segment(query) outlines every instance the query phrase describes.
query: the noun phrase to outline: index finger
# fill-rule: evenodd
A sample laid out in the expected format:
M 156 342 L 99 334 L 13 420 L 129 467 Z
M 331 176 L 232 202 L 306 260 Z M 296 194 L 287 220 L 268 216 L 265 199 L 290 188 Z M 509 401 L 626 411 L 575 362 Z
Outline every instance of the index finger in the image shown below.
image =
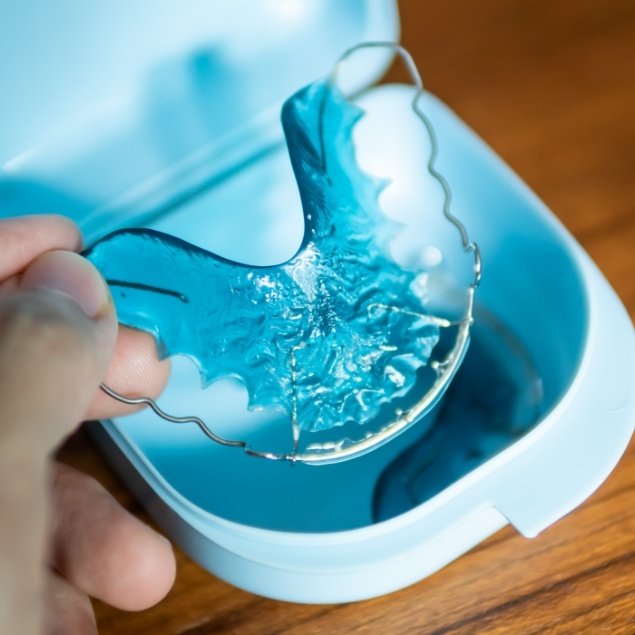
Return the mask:
M 83 244 L 82 237 L 75 223 L 65 216 L 52 215 L 35 215 L 16 218 L 0 219 L 0 282 L 21 271 L 33 260 L 43 253 L 54 250 L 80 251 Z

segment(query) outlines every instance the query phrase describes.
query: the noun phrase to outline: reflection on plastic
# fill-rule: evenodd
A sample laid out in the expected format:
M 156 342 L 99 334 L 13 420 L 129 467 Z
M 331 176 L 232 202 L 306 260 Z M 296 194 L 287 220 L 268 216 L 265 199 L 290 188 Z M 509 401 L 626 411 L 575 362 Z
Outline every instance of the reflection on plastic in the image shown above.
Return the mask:
M 418 369 L 426 365 L 439 338 L 439 320 L 424 313 L 425 278 L 401 268 L 387 255 L 386 246 L 393 227 L 379 209 L 378 196 L 383 184 L 359 171 L 350 134 L 362 112 L 327 82 L 317 82 L 294 94 L 283 107 L 282 120 L 289 151 L 302 202 L 305 224 L 304 238 L 298 253 L 286 263 L 269 267 L 256 267 L 229 261 L 176 238 L 148 229 L 119 230 L 100 241 L 85 253 L 109 281 L 121 323 L 154 334 L 161 357 L 183 354 L 197 361 L 204 386 L 227 374 L 242 378 L 250 394 L 250 406 L 286 411 L 296 430 L 324 430 L 350 422 L 366 423 L 378 415 L 382 406 L 406 394 L 415 384 Z

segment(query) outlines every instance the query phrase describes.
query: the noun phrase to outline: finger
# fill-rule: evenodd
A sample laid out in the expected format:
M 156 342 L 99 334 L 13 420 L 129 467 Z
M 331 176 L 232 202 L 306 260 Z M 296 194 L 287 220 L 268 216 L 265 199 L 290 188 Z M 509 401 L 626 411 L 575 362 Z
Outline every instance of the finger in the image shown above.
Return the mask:
M 97 635 L 96 621 L 90 600 L 87 595 L 76 588 L 53 572 L 48 572 L 45 586 L 44 633 L 48 635 Z
M 82 246 L 82 238 L 75 224 L 68 218 L 56 215 L 36 215 L 7 219 L 0 219 L 0 281 L 21 271 L 34 259 L 45 252 L 55 250 L 80 251 Z
M 159 534 L 124 510 L 106 490 L 93 479 L 65 465 L 58 464 L 54 466 L 53 507 L 53 535 L 51 555 L 51 564 L 72 584 L 90 595 L 119 608 L 129 610 L 141 610 L 153 605 L 165 596 L 173 584 L 175 575 L 175 561 L 170 543 Z
M 20 292 L 0 296 L 0 401 L 3 410 L 2 431 L 4 438 L 10 432 L 17 433 L 16 442 L 27 440 L 31 451 L 39 447 L 45 453 L 81 419 L 96 390 L 112 348 L 116 329 L 114 316 L 105 287 L 91 265 L 78 256 L 69 253 L 53 252 L 36 260 L 25 276 Z M 83 303 L 86 313 L 79 307 Z
M 66 252 L 50 252 L 38 258 L 25 270 L 21 288 L 10 294 L 0 294 L 0 507 L 0 585 L 4 609 L 0 613 L 0 632 L 37 632 L 31 625 L 34 620 L 39 620 L 47 494 L 46 479 L 46 455 L 53 445 L 81 419 L 103 373 L 116 336 L 116 322 L 106 286 L 92 266 L 79 256 Z
M 168 359 L 159 362 L 155 340 L 152 336 L 139 330 L 127 328 L 120 325 L 115 349 L 103 380 L 110 387 L 123 396 L 156 398 L 164 389 L 170 373 L 170 363 Z M 113 399 L 99 389 L 85 415 L 85 419 L 105 419 L 125 415 L 140 409 L 144 406 L 130 406 Z M 0 283 L 0 293 L 9 293 L 20 289 L 22 276 L 17 274 Z
M 73 253 L 55 251 L 46 253 L 35 259 L 22 275 L 20 287 L 16 292 L 0 294 L 0 400 L 2 406 L 2 430 L 5 444 L 11 438 L 18 445 L 28 445 L 31 452 L 40 450 L 43 455 L 82 419 L 97 390 L 112 352 L 116 335 L 114 311 L 108 290 L 102 278 L 88 261 Z
M 115 350 L 104 378 L 104 383 L 122 395 L 133 397 L 145 396 L 155 398 L 160 394 L 167 382 L 170 371 L 170 360 L 159 361 L 155 342 L 152 336 L 137 330 L 120 327 Z M 122 415 L 138 409 L 118 402 L 99 390 L 88 411 L 87 418 L 94 419 L 103 419 Z

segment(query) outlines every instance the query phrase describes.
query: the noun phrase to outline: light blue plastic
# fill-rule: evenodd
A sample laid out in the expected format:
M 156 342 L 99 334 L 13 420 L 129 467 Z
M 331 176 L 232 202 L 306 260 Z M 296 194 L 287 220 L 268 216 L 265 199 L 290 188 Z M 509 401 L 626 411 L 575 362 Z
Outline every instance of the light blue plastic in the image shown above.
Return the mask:
M 5 87 L 0 102 L 0 149 L 2 216 L 31 213 L 35 210 L 62 210 L 80 223 L 89 242 L 120 226 L 135 226 L 163 213 L 213 183 L 219 182 L 280 144 L 279 116 L 281 103 L 299 88 L 325 75 L 343 50 L 363 40 L 394 39 L 397 33 L 396 7 L 392 0 L 262 0 L 237 0 L 211 4 L 206 0 L 191 0 L 186 8 L 176 0 L 113 0 L 95 5 L 72 0 L 0 3 L 0 77 Z M 379 75 L 391 56 L 381 49 L 351 63 L 339 81 L 346 92 L 365 86 Z
M 516 334 L 531 356 L 544 386 L 544 415 L 526 434 L 421 504 L 384 522 L 373 521 L 373 496 L 380 474 L 433 422 L 425 420 L 375 452 L 338 465 L 294 467 L 251 459 L 201 439 L 196 429 L 169 425 L 144 412 L 128 420 L 101 423 L 94 431 L 109 459 L 166 532 L 201 564 L 233 584 L 265 596 L 300 602 L 344 602 L 385 594 L 429 575 L 509 522 L 527 536 L 534 536 L 577 506 L 599 486 L 617 462 L 632 433 L 635 416 L 635 337 L 630 319 L 601 273 L 545 206 L 463 123 L 435 98 L 426 94 L 421 104 L 435 126 L 440 146 L 439 167 L 453 187 L 453 208 L 480 244 L 485 268 L 477 300 Z M 153 226 L 237 261 L 266 265 L 293 254 L 302 240 L 300 203 L 273 116 L 251 117 L 240 130 L 253 132 L 242 136 L 225 126 L 222 147 L 209 142 L 195 115 L 199 91 L 185 91 L 187 73 L 174 72 L 139 110 L 123 98 L 120 116 L 104 117 L 111 126 L 91 126 L 65 138 L 65 147 L 47 145 L 30 154 L 26 134 L 33 123 L 13 101 L 1 111 L 0 132 L 16 129 L 0 183 L 0 207 L 24 214 L 43 204 L 78 217 L 93 236 L 121 225 L 154 218 Z M 456 239 L 437 218 L 438 194 L 421 174 L 429 149 L 416 118 L 407 116 L 411 88 L 392 86 L 369 90 L 359 103 L 368 113 L 356 139 L 363 170 L 393 179 L 380 200 L 383 209 L 406 227 L 393 245 L 396 257 L 406 262 L 420 253 L 423 222 L 430 240 L 424 251 L 433 261 L 438 247 L 450 262 L 456 254 Z M 316 31 L 291 30 L 308 48 L 290 45 L 280 24 L 265 33 L 260 16 L 243 11 L 215 22 L 223 27 L 247 21 L 263 40 L 238 38 L 247 70 L 253 63 L 261 73 L 243 73 L 242 95 L 252 79 L 254 98 L 265 93 L 263 83 L 277 86 L 276 111 L 284 98 L 328 69 L 341 52 L 339 39 L 320 49 L 332 30 L 348 41 L 396 37 L 393 3 L 282 3 L 278 6 L 311 6 Z M 176 25 L 166 2 L 153 14 L 149 3 L 139 3 L 139 15 L 118 22 L 123 2 L 88 8 L 62 3 L 54 11 L 65 17 L 90 15 L 96 22 L 58 35 L 59 21 L 42 21 L 41 41 L 53 47 L 59 37 L 73 50 L 86 50 L 87 78 L 95 65 L 90 37 L 126 42 L 126 57 L 112 60 L 113 77 L 103 77 L 109 95 L 137 94 L 179 39 L 183 60 L 200 48 L 207 23 L 195 12 Z M 214 409 L 193 390 L 199 373 L 192 364 L 176 359 L 174 377 L 161 405 L 171 411 L 204 414 L 221 434 L 255 428 L 269 438 L 281 424 L 274 416 L 246 412 L 246 393 L 237 385 L 222 381 L 211 387 Z M 85 115 L 90 122 L 93 84 L 78 83 L 76 97 L 49 61 L 51 75 L 60 79 L 53 104 L 78 99 L 72 116 Z M 33 1 L 0 8 L 0 33 L 14 29 L 6 17 L 30 22 Z M 147 15 L 154 15 L 156 34 L 135 42 L 120 36 L 148 23 Z M 183 148 L 169 131 L 192 124 L 191 146 Z M 287 62 L 296 70 L 307 67 L 285 87 L 281 69 Z M 4 84 L 16 65 L 0 55 L 0 74 Z M 364 67 L 366 80 L 379 71 L 385 59 Z M 32 94 L 48 86 L 36 71 Z M 51 125 L 33 131 L 35 148 Z M 223 91 L 229 109 L 242 102 Z M 129 90 L 116 90 L 119 70 Z M 169 68 L 185 69 L 176 53 Z M 264 81 L 261 70 L 275 66 Z M 251 57 L 246 42 L 258 49 Z M 165 116 L 146 119 L 149 111 Z M 289 212 L 280 216 L 281 200 Z

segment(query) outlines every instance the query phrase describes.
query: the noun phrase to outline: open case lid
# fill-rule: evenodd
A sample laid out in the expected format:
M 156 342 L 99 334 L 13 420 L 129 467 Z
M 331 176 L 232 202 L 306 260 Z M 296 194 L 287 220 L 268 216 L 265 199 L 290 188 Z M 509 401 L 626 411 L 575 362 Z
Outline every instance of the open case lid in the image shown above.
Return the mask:
M 394 0 L 273 0 L 212 3 L 194 0 L 185 7 L 174 0 L 119 0 L 89 4 L 73 0 L 31 0 L 0 5 L 0 84 L 5 87 L 0 104 L 0 198 L 3 217 L 53 211 L 73 217 L 91 239 L 118 226 L 138 224 L 204 184 L 218 181 L 282 140 L 278 116 L 282 102 L 302 86 L 325 74 L 346 48 L 365 40 L 395 40 L 399 34 L 397 12 Z M 390 52 L 382 49 L 352 59 L 342 80 L 347 90 L 357 90 L 377 80 L 390 61 Z

